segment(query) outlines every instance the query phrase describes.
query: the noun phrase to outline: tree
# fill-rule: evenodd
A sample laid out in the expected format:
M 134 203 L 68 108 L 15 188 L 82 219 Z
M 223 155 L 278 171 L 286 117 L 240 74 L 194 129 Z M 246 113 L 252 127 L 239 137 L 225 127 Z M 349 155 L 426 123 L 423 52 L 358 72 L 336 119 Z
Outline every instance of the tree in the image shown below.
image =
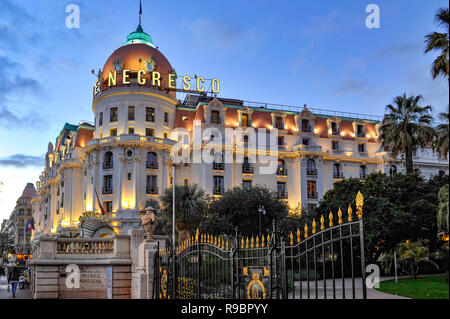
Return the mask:
M 382 254 L 387 252 L 395 247 L 397 243 L 407 240 L 414 240 L 427 239 L 430 248 L 435 248 L 438 242 L 437 235 L 437 223 L 436 219 L 438 186 L 448 182 L 448 176 L 438 175 L 427 181 L 417 173 L 409 174 L 397 174 L 390 176 L 379 172 L 370 174 L 363 182 L 358 179 L 352 178 L 335 183 L 332 190 L 328 191 L 320 202 L 314 213 L 317 222 L 321 215 L 327 216 L 331 210 L 336 217 L 338 209 L 346 212 L 349 204 L 355 209 L 355 197 L 359 189 L 364 196 L 364 203 L 363 212 L 366 255 L 369 263 L 375 263 Z
M 190 231 L 195 229 L 202 218 L 207 213 L 208 203 L 208 198 L 203 189 L 196 184 L 191 185 L 175 186 L 175 204 L 176 230 L 178 233 L 178 241 L 180 242 L 189 238 L 190 236 Z M 173 202 L 173 187 L 166 189 L 161 197 L 162 209 L 162 214 L 166 219 L 168 224 L 172 226 Z
M 440 75 L 449 77 L 449 23 L 450 19 L 449 14 L 449 8 L 440 8 L 435 15 L 435 22 L 438 27 L 442 27 L 447 31 L 445 33 L 434 32 L 426 35 L 425 45 L 426 43 L 425 53 L 428 53 L 432 51 L 436 51 L 440 53 L 433 62 L 431 72 L 434 79 Z
M 400 243 L 396 246 L 396 250 L 399 256 L 399 262 L 410 275 L 414 279 L 416 279 L 419 269 L 420 265 L 424 263 L 428 263 L 439 269 L 439 266 L 435 262 L 430 259 L 429 249 L 425 247 L 419 242 L 410 242 L 408 239 L 407 241 Z
M 440 156 L 446 159 L 448 158 L 449 148 L 449 114 L 448 112 L 444 112 L 439 114 L 440 119 L 444 121 L 444 123 L 438 125 L 436 129 L 436 136 L 435 140 L 433 144 L 433 148 L 439 155 Z
M 264 186 L 257 185 L 248 188 L 238 187 L 228 190 L 219 198 L 211 203 L 210 211 L 207 217 L 202 222 L 200 231 L 209 233 L 234 235 L 236 226 L 240 234 L 250 236 L 259 234 L 260 206 L 264 206 L 266 214 L 261 216 L 261 228 L 263 233 L 272 232 L 272 221 L 276 220 L 278 224 L 284 218 L 288 215 L 288 208 L 285 202 L 279 199 L 277 193 L 270 189 Z
M 437 217 L 438 227 L 443 231 L 448 233 L 449 231 L 449 184 L 445 184 L 440 190 L 438 195 L 439 201 Z
M 423 99 L 422 95 L 407 97 L 406 93 L 402 96 L 398 96 L 394 98 L 394 105 L 390 104 L 386 106 L 386 113 L 380 129 L 381 132 L 380 137 L 383 147 L 390 149 L 392 155 L 395 157 L 401 154 L 406 160 L 406 171 L 411 174 L 414 170 L 413 163 L 413 152 L 420 148 L 428 146 L 433 142 L 435 135 L 435 131 L 431 126 L 432 118 L 431 114 L 432 110 L 431 106 L 422 107 L 420 103 Z

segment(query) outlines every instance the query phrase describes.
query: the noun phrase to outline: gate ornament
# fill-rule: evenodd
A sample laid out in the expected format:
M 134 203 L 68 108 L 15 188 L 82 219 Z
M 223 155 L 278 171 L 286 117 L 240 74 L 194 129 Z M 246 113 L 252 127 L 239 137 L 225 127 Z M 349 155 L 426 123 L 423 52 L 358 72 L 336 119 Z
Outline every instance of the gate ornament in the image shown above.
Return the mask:
M 312 234 L 316 234 L 316 223 L 315 219 L 313 219 L 312 226 Z
M 266 290 L 261 280 L 260 279 L 260 274 L 257 272 L 253 272 L 252 275 L 252 279 L 248 285 L 247 288 L 247 298 L 250 299 L 266 299 Z
M 338 224 L 341 225 L 343 221 L 342 220 L 342 213 L 341 208 L 339 208 L 338 213 Z
M 364 197 L 360 191 L 358 191 L 358 193 L 356 197 L 356 207 L 358 212 L 357 213 L 359 219 L 362 219 L 363 213 L 362 208 L 363 210 L 364 201 Z
M 350 204 L 349 203 L 348 210 L 348 221 L 351 222 L 353 221 L 352 216 L 352 209 Z
M 305 224 L 305 225 L 304 229 L 305 233 L 304 237 L 305 235 L 305 239 L 308 238 L 308 227 L 306 223 Z
M 329 219 L 329 227 L 333 227 L 334 223 L 333 225 L 333 215 L 331 211 L 330 210 Z

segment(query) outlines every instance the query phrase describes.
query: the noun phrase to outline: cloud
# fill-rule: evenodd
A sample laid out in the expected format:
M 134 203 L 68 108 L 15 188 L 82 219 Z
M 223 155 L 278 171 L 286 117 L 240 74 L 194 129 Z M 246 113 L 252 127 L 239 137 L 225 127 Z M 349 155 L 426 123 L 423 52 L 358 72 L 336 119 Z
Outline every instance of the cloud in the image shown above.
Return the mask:
M 396 44 L 388 46 L 382 49 L 375 52 L 369 56 L 369 59 L 379 59 L 396 56 L 399 57 L 403 57 L 411 55 L 423 54 L 424 47 L 423 43 L 403 43 L 401 44 Z
M 339 94 L 358 93 L 362 93 L 366 88 L 368 84 L 368 79 L 364 79 L 360 80 L 349 78 L 345 78 L 347 79 L 342 80 L 339 84 L 334 92 L 336 94 L 341 95 Z
M 343 23 L 340 20 L 342 17 L 338 10 L 332 10 L 325 16 L 311 16 L 310 21 L 307 25 L 303 25 L 300 32 L 306 35 L 315 35 L 313 36 L 321 35 L 338 31 L 344 27 Z
M 237 48 L 242 49 L 243 46 L 249 47 L 251 45 L 255 45 L 263 42 L 265 35 L 255 28 L 245 29 L 238 25 L 225 21 L 215 21 L 205 18 L 199 18 L 193 21 L 186 21 L 181 23 L 181 28 L 189 31 L 188 34 L 192 35 L 194 41 L 199 45 L 205 47 L 213 47 L 223 49 L 230 49 Z
M 44 157 L 42 156 L 34 156 L 22 154 L 16 154 L 6 157 L 0 157 L 0 166 L 12 166 L 17 168 L 34 167 L 42 167 L 44 164 Z
M 13 128 L 22 127 L 26 129 L 33 128 L 44 128 L 46 122 L 43 117 L 33 111 L 29 112 L 28 113 L 24 107 L 25 114 L 20 116 L 16 110 L 18 106 L 11 106 L 11 99 L 16 97 L 24 104 L 28 93 L 34 95 L 39 94 L 42 88 L 39 82 L 32 78 L 20 75 L 21 70 L 23 70 L 23 66 L 19 63 L 15 62 L 4 56 L 0 56 L 0 127 L 4 127 Z

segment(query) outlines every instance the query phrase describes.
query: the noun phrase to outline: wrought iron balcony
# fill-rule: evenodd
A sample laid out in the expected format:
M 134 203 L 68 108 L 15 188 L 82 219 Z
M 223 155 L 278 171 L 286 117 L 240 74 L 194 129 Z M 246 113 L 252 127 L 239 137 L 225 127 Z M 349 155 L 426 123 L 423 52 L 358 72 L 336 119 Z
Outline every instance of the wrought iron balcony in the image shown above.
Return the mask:
M 338 129 L 336 130 L 332 130 L 331 135 L 337 136 L 340 135 L 340 130 Z
M 158 187 L 152 186 L 147 186 L 146 189 L 146 194 L 149 194 L 154 195 L 159 193 L 158 191 Z
M 113 188 L 111 187 L 103 187 L 102 192 L 102 194 L 108 195 L 109 194 L 113 194 Z
M 334 172 L 333 174 L 333 178 L 336 179 L 343 179 L 344 177 L 343 178 L 343 173 L 341 172 L 338 173 Z
M 158 169 L 159 165 L 158 167 L 158 162 L 146 161 L 146 168 L 151 169 Z
M 217 170 L 222 171 L 224 170 L 224 163 L 213 163 L 213 170 Z
M 254 172 L 254 167 L 251 165 L 247 164 L 243 164 L 242 169 L 242 173 L 245 174 L 253 174 Z
M 278 168 L 277 171 L 277 176 L 288 176 L 288 173 L 286 168 Z
M 318 193 L 316 192 L 308 192 L 307 196 L 309 200 L 310 199 L 317 199 L 318 197 Z
M 288 199 L 288 192 L 284 191 L 279 191 L 277 192 L 278 198 L 279 199 Z
M 357 133 L 357 137 L 365 138 L 366 137 L 366 133 L 363 131 L 364 132 L 359 132 Z
M 360 179 L 366 179 L 368 176 L 366 173 L 360 173 Z
M 214 187 L 213 191 L 213 195 L 223 195 L 224 191 L 225 190 L 221 187 Z
M 111 161 L 107 162 L 103 162 L 103 169 L 112 169 L 113 167 L 113 162 Z
M 220 116 L 216 117 L 218 116 L 212 116 L 210 120 L 210 123 L 213 124 L 220 124 L 222 123 L 221 118 Z
M 307 125 L 306 126 L 302 126 L 301 132 L 302 130 L 302 132 L 311 133 L 312 131 L 312 130 L 311 126 Z
M 307 176 L 312 177 L 317 177 L 317 169 L 307 169 Z

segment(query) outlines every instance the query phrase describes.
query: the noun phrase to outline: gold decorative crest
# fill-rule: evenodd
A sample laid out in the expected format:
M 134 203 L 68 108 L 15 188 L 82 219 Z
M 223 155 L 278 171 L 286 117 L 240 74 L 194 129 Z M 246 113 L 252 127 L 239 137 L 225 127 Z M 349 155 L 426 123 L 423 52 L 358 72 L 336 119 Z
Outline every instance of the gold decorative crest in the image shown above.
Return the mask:
M 257 272 L 253 272 L 252 275 L 252 279 L 248 285 L 247 288 L 247 299 L 266 299 L 266 290 L 264 285 L 260 279 L 260 274 Z

